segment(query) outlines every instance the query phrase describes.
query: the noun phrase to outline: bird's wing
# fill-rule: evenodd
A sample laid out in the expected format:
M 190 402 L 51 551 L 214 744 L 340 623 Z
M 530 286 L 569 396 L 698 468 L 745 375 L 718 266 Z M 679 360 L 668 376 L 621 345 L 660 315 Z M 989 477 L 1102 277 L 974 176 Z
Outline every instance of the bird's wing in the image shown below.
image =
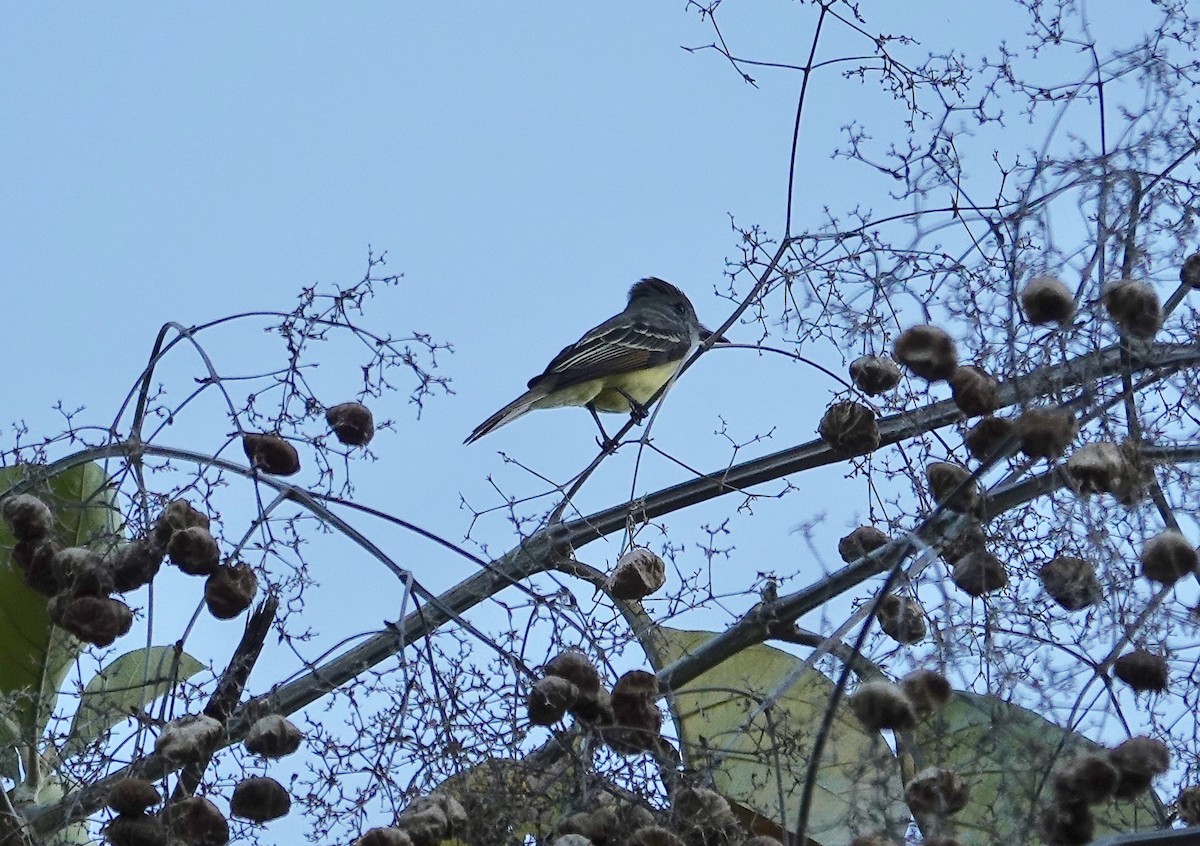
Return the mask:
M 640 318 L 630 321 L 622 313 L 589 331 L 577 342 L 563 349 L 550 363 L 544 372 L 529 381 L 528 387 L 532 389 L 543 386 L 551 391 L 599 378 L 643 370 L 683 358 L 691 347 L 692 340 L 683 329 L 663 322 Z

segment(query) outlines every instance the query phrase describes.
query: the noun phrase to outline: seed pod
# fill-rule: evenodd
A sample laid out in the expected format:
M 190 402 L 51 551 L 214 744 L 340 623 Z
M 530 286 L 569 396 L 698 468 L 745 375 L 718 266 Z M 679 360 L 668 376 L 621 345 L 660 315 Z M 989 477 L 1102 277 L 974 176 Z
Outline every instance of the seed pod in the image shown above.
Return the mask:
M 190 797 L 167 805 L 162 815 L 164 822 L 173 835 L 190 846 L 224 846 L 229 840 L 229 829 L 228 822 L 214 804 L 205 797 Z
M 60 618 L 56 620 L 59 625 L 80 640 L 101 647 L 109 646 L 119 637 L 131 631 L 133 613 L 124 603 L 108 597 L 82 596 L 70 600 L 63 605 Z
M 169 839 L 167 830 L 157 818 L 140 812 L 120 814 L 108 823 L 101 832 L 104 839 L 113 846 L 167 846 Z
M 262 823 L 285 816 L 290 809 L 291 799 L 286 789 L 277 780 L 267 777 L 249 777 L 242 780 L 236 785 L 230 803 L 230 815 Z
M 850 563 L 889 543 L 890 539 L 885 533 L 873 526 L 860 526 L 842 538 L 838 544 L 838 552 L 843 561 Z
M 238 562 L 232 565 L 220 566 L 207 578 L 205 586 L 205 602 L 211 614 L 218 619 L 232 619 L 247 609 L 252 603 L 258 587 L 258 580 L 251 567 L 247 564 Z
M 39 541 L 18 541 L 14 546 L 11 553 L 11 560 L 21 572 L 25 584 L 34 591 L 43 596 L 50 597 L 59 592 L 59 586 L 54 575 L 53 560 L 57 547 L 49 539 Z
M 165 547 L 161 547 L 145 539 L 136 539 L 120 548 L 109 560 L 109 567 L 112 574 L 114 592 L 126 593 L 151 583 L 161 567 Z
M 949 378 L 957 365 L 957 354 L 953 341 L 945 331 L 932 325 L 918 325 L 905 330 L 896 341 L 893 352 L 894 358 L 918 376 L 932 382 Z
M 168 552 L 171 562 L 187 575 L 210 575 L 216 571 L 220 563 L 220 552 L 216 541 L 207 529 L 199 527 L 189 527 L 173 533 L 168 546 Z
M 268 474 L 283 476 L 289 476 L 298 473 L 301 468 L 298 452 L 291 444 L 277 435 L 259 434 L 245 434 L 243 438 L 243 449 L 252 466 Z
M 934 767 L 929 767 L 917 773 L 905 786 L 905 800 L 914 813 L 947 816 L 954 814 L 966 807 L 970 796 L 970 788 L 958 773 L 950 769 Z
M 1096 753 L 1086 753 L 1068 759 L 1054 772 L 1053 783 L 1056 800 L 1061 804 L 1079 803 L 1096 804 L 1106 801 L 1111 798 L 1119 780 L 1119 773 L 1106 754 Z
M 961 465 L 947 462 L 933 462 L 926 467 L 926 475 L 933 498 L 940 505 L 960 513 L 970 513 L 975 511 L 981 503 L 976 483 L 971 479 L 971 472 Z
M 1015 421 L 1015 433 L 1018 438 L 1021 451 L 1030 458 L 1036 459 L 1040 458 L 1053 459 L 1061 456 L 1078 433 L 1078 421 L 1069 409 L 1049 408 L 1028 408 Z
M 980 461 L 987 459 L 1013 434 L 1014 428 L 1013 424 L 1009 419 L 990 416 L 985 416 L 968 431 L 964 439 L 965 444 L 971 456 Z
M 1180 817 L 1185 825 L 1192 826 L 1200 825 L 1200 786 L 1190 786 L 1181 791 L 1176 806 Z M 1199 266 L 1196 273 L 1200 273 Z M 1194 258 L 1200 257 L 1198 253 Z
M 643 826 L 634 832 L 630 839 L 630 846 L 685 846 L 684 841 L 677 835 L 668 829 L 660 826 Z
M 976 551 L 961 558 L 954 565 L 951 576 L 952 580 L 956 586 L 973 597 L 978 597 L 990 592 L 1001 589 L 1009 583 L 1003 564 L 993 555 L 986 551 Z
M 845 457 L 869 453 L 878 447 L 880 442 L 880 432 L 874 412 L 868 407 L 859 403 L 847 400 L 832 404 L 821 419 L 818 430 L 820 436 L 836 455 Z
M 1141 554 L 1142 575 L 1151 580 L 1164 585 L 1172 585 L 1182 577 L 1195 571 L 1197 564 L 1197 552 L 1180 532 L 1173 530 L 1167 530 L 1147 541 Z
M 1044 808 L 1038 819 L 1038 832 L 1047 846 L 1083 846 L 1093 840 L 1095 833 L 1095 818 L 1089 806 L 1080 804 L 1056 804 Z
M 1027 321 L 1036 325 L 1051 323 L 1065 324 L 1075 315 L 1076 305 L 1072 293 L 1064 283 L 1055 276 L 1044 275 L 1033 278 L 1025 287 L 1020 294 L 1021 305 Z
M 165 553 L 172 536 L 176 532 L 187 528 L 198 527 L 206 530 L 210 529 L 210 520 L 208 516 L 195 508 L 185 500 L 175 500 L 170 502 L 157 519 L 150 540 L 158 549 Z
M 107 596 L 113 589 L 113 578 L 111 570 L 103 562 L 99 555 L 83 547 L 69 547 L 56 552 L 51 561 L 55 582 L 59 585 L 59 593 L 67 593 L 74 597 L 87 596 Z
M 849 369 L 851 379 L 857 388 L 867 395 L 878 395 L 892 390 L 898 385 L 902 375 L 900 369 L 892 359 L 886 356 L 864 355 L 851 363 Z
M 414 846 L 413 842 L 407 833 L 402 829 L 391 827 L 378 827 L 369 830 L 355 841 L 354 846 Z
M 663 560 L 649 549 L 641 548 L 633 548 L 620 557 L 616 567 L 608 578 L 607 587 L 613 597 L 623 600 L 639 600 L 655 592 L 665 584 L 666 578 L 665 572 L 666 566 Z
M 175 762 L 182 763 L 189 763 L 201 761 L 215 749 L 225 731 L 222 724 L 214 718 L 204 715 L 188 715 L 171 721 L 165 726 L 155 742 L 155 752 Z
M 913 727 L 916 722 L 916 715 L 913 706 L 900 687 L 888 681 L 874 680 L 861 684 L 858 688 L 847 700 L 848 706 L 869 731 L 876 731 L 884 729 L 901 730 Z
M 658 692 L 657 678 L 654 674 L 634 669 L 619 678 L 612 691 L 610 697 L 614 718 L 614 726 L 604 730 L 603 737 L 610 747 L 620 754 L 629 755 L 653 749 L 657 743 L 663 720 L 661 712 L 656 703 Z
M 1170 764 L 1170 755 L 1166 746 L 1160 741 L 1144 736 L 1136 736 L 1125 741 L 1110 751 L 1109 758 L 1119 772 L 1120 778 L 1114 792 L 1115 798 L 1131 798 L 1149 789 L 1153 778 L 1166 772 Z
M 955 368 L 949 378 L 953 399 L 956 405 L 965 416 L 972 417 L 989 414 L 1000 406 L 999 399 L 999 384 L 996 379 L 977 366 L 965 365 Z
M 1180 281 L 1184 284 L 1192 288 L 1200 288 L 1200 253 L 1195 253 L 1187 257 L 1181 266 L 1180 273 Z
M 969 520 L 952 537 L 943 540 L 940 549 L 941 556 L 946 563 L 952 567 L 957 561 L 971 553 L 986 550 L 987 537 L 980 522 L 973 520 Z
M 304 736 L 299 728 L 288 719 L 278 714 L 272 714 L 261 718 L 254 723 L 248 731 L 244 740 L 244 746 L 249 751 L 267 758 L 277 759 L 294 753 L 299 747 Z
M 577 700 L 579 692 L 575 685 L 565 679 L 555 676 L 548 676 L 535 683 L 527 698 L 527 704 L 530 722 L 536 725 L 550 725 L 562 719 L 568 709 Z
M 28 494 L 22 494 L 4 498 L 0 513 L 15 539 L 19 541 L 39 541 L 48 536 L 53 528 L 53 514 L 49 506 L 35 496 Z
M 364 405 L 358 402 L 347 402 L 330 407 L 326 413 L 326 421 L 340 442 L 352 446 L 366 446 L 373 437 L 375 429 L 371 411 Z
M 1125 279 L 1110 284 L 1105 287 L 1102 298 L 1110 316 L 1117 325 L 1122 335 L 1141 340 L 1149 340 L 1162 328 L 1163 317 L 1158 295 L 1148 283 Z
M 883 632 L 894 640 L 901 644 L 910 644 L 918 642 L 926 636 L 927 631 L 922 607 L 915 599 L 889 594 L 882 598 L 876 611 L 876 617 Z
M 1164 692 L 1167 688 L 1169 676 L 1168 664 L 1163 656 L 1138 648 L 1117 658 L 1113 666 L 1114 675 L 1136 691 Z
M 1043 566 L 1039 571 L 1039 577 L 1046 591 L 1056 603 L 1068 611 L 1075 611 L 1097 604 L 1102 598 L 1102 589 L 1091 563 L 1080 558 L 1060 556 L 1055 558 Z
M 901 689 L 912 705 L 918 719 L 924 719 L 948 703 L 953 693 L 950 683 L 942 674 L 932 670 L 917 670 L 903 677 L 900 683 Z
M 686 843 L 696 846 L 735 843 L 744 836 L 744 832 L 733 813 L 728 800 L 714 791 L 705 788 L 694 787 L 679 789 L 672 797 L 671 818 Z
M 1129 489 L 1135 471 L 1125 452 L 1114 443 L 1107 442 L 1088 443 L 1075 451 L 1066 462 L 1067 472 L 1074 481 L 1081 495 L 1096 493 L 1115 493 Z
M 601 686 L 600 677 L 595 667 L 585 654 L 578 650 L 564 650 L 546 664 L 543 671 L 546 676 L 556 676 L 566 679 L 575 685 L 581 693 L 594 693 L 599 691 Z
M 587 724 L 601 726 L 612 726 L 615 721 L 609 692 L 604 689 L 594 691 L 581 691 L 574 704 L 569 707 L 568 711 L 577 719 Z
M 132 815 L 142 813 L 148 808 L 159 803 L 162 798 L 158 791 L 151 782 L 138 778 L 126 778 L 117 782 L 109 789 L 106 799 L 106 806 L 120 814 Z

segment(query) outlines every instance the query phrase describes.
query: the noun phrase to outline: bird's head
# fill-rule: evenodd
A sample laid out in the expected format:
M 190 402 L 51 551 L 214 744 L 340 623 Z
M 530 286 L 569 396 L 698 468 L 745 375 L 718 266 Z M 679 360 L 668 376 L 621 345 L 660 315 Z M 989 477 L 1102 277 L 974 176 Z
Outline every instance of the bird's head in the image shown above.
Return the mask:
M 702 325 L 691 302 L 681 290 L 667 282 L 656 277 L 648 277 L 637 282 L 630 289 L 628 302 L 630 306 L 639 303 L 669 310 L 697 329 L 701 343 L 706 341 L 715 334 Z M 717 335 L 716 339 L 717 343 L 731 343 L 723 336 Z

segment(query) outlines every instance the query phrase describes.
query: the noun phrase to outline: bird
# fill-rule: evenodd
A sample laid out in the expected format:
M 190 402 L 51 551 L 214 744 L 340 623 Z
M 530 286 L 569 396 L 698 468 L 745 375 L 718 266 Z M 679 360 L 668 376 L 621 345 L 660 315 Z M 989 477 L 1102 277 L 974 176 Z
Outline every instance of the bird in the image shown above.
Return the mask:
M 637 423 L 646 417 L 646 402 L 674 376 L 689 353 L 711 337 L 723 344 L 728 340 L 703 327 L 688 297 L 673 285 L 655 276 L 638 280 L 630 289 L 626 309 L 590 330 L 555 356 L 542 373 L 529 380 L 526 392 L 480 423 L 463 442 L 467 445 L 535 409 L 578 406 L 587 407 L 600 428 L 606 444 L 610 444 L 596 412 L 629 413 Z

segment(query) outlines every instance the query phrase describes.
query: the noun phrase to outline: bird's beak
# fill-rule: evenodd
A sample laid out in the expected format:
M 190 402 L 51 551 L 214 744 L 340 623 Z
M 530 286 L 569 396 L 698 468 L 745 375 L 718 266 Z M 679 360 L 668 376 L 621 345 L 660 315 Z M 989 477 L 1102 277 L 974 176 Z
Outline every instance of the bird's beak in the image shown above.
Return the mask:
M 699 331 L 700 340 L 703 343 L 707 342 L 711 338 L 715 339 L 715 344 L 732 344 L 732 342 L 724 336 L 715 333 L 701 325 Z

